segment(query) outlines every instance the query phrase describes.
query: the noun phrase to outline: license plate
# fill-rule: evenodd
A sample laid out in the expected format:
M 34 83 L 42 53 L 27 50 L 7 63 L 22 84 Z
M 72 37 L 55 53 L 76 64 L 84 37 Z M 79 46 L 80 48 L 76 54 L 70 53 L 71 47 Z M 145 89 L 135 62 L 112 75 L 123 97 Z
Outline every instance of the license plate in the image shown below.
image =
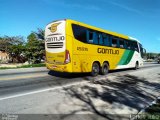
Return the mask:
M 52 68 L 56 68 L 58 67 L 54 65 L 53 67 L 52 65 Z

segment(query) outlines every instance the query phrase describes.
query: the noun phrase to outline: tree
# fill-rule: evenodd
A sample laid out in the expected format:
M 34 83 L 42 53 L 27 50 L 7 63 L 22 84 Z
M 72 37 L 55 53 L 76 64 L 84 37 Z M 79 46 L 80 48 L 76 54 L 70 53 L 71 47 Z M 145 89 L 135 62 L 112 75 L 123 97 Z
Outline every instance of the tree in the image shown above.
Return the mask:
M 34 32 L 35 35 L 36 33 L 36 35 L 39 40 L 43 40 L 44 42 L 45 37 L 44 39 L 45 33 L 46 32 L 42 29 L 40 28 L 37 28 L 37 32 Z
M 0 40 L 0 50 L 6 52 L 9 56 L 12 62 L 22 62 L 26 61 L 24 59 L 24 49 L 25 51 L 24 47 L 25 49 L 24 44 L 24 40 L 22 36 L 13 36 L 11 37 L 7 36 L 3 36 L 5 37 L 1 37 Z
M 156 58 L 158 58 L 156 59 L 160 61 L 160 54 L 159 52 Z
M 3 36 L 5 37 L 1 37 L 0 40 L 0 50 L 3 51 L 7 52 L 9 48 L 9 47 L 11 44 L 11 38 L 7 36 Z
M 43 33 L 41 36 L 40 34 L 42 33 L 37 32 L 39 33 L 32 32 L 27 38 L 28 40 L 26 46 L 26 55 L 30 64 L 30 62 L 35 63 L 40 63 L 44 56 L 45 51 L 44 48 L 44 41 L 43 39 L 39 39 L 39 37 L 44 38 Z
M 158 55 L 158 53 L 146 53 L 147 59 L 156 59 Z
M 30 62 L 34 63 L 38 63 L 43 59 L 44 59 L 45 54 L 44 43 L 44 30 L 38 28 L 36 32 L 31 32 L 31 33 L 27 38 L 27 43 L 25 43 L 23 37 L 21 36 L 14 36 L 10 37 L 8 36 L 0 37 L 0 51 L 3 51 L 7 53 L 10 57 L 12 62 L 24 62 L 26 57 L 26 60 L 27 58 L 30 64 Z

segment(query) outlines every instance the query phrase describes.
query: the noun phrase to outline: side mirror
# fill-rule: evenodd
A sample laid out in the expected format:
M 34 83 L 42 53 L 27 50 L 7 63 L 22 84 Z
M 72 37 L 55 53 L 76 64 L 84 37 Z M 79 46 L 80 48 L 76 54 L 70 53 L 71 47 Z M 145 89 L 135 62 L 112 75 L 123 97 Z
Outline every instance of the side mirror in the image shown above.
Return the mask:
M 146 58 L 146 49 L 142 48 L 142 53 L 141 54 L 143 59 Z
M 146 54 L 146 49 L 143 48 L 143 54 Z

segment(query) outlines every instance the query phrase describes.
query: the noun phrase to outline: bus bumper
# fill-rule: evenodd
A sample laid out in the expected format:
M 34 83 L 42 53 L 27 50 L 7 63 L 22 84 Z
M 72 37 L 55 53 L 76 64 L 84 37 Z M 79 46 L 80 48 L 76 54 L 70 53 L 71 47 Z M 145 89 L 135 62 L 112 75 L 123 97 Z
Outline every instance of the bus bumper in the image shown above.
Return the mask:
M 72 72 L 72 69 L 70 64 L 60 65 L 58 65 L 46 63 L 46 67 L 50 70 L 61 72 Z

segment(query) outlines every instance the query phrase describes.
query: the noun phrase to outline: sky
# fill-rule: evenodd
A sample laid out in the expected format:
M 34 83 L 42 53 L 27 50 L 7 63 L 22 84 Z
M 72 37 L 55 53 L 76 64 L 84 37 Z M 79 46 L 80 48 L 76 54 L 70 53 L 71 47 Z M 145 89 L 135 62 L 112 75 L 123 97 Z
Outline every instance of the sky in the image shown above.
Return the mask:
M 26 39 L 29 34 L 33 31 L 37 31 L 37 28 L 41 28 L 44 29 L 47 24 L 55 20 L 64 19 L 66 18 L 76 20 L 94 26 L 104 29 L 127 35 L 138 39 L 143 45 L 147 52 L 153 52 L 160 53 L 160 0 L 0 0 L 0 36 L 22 36 Z

